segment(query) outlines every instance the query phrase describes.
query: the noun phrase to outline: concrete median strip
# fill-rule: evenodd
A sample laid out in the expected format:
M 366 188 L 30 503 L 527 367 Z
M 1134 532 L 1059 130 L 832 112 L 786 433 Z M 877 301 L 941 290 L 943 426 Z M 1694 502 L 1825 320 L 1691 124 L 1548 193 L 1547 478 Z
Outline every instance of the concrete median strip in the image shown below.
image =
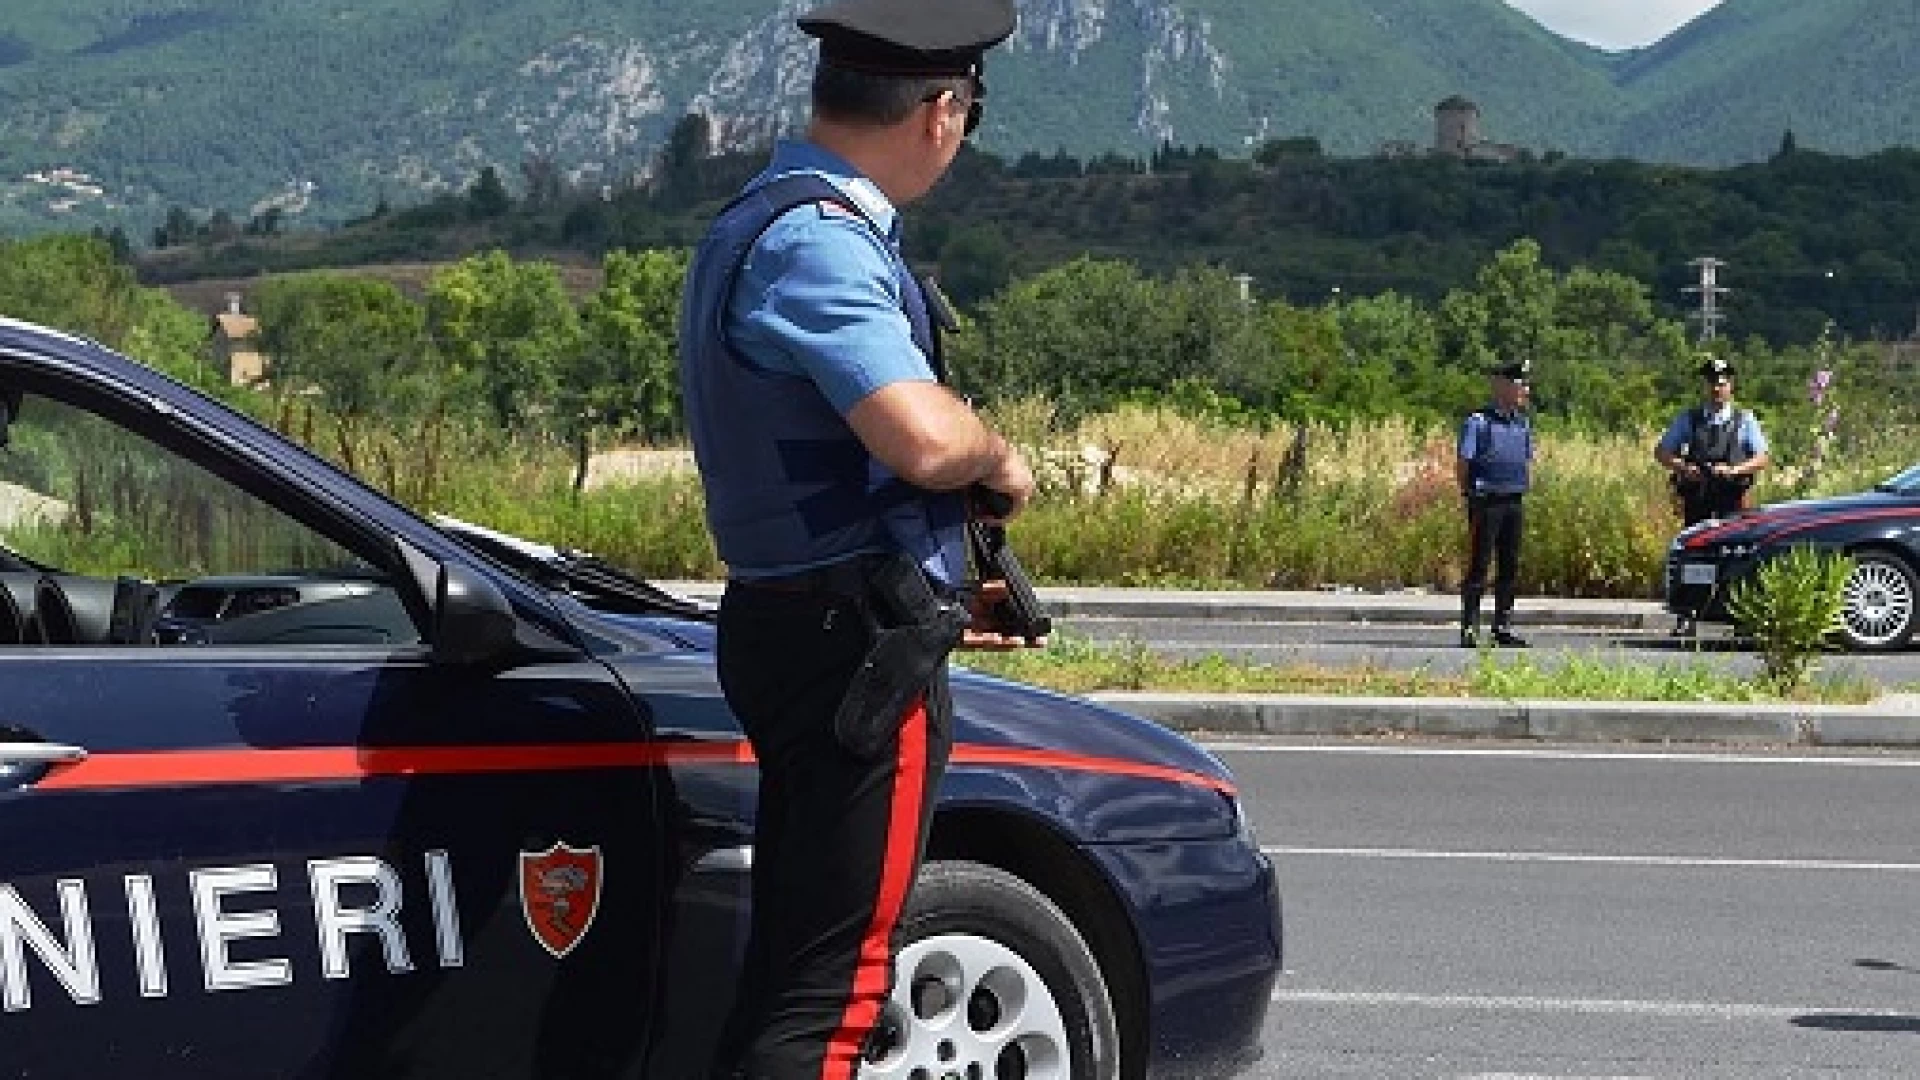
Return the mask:
M 1221 695 L 1105 692 L 1089 695 L 1092 699 L 1185 732 L 1340 737 L 1407 735 L 1576 742 L 1704 743 L 1742 745 L 1920 746 L 1920 695 L 1893 696 L 1869 706 L 1775 705 L 1708 703 L 1549 701 L 1505 701 L 1456 698 L 1371 698 L 1275 695 Z
M 1920 695 L 1893 695 L 1867 706 L 1471 699 L 1100 692 L 1087 696 L 1185 732 L 1342 737 L 1382 735 L 1587 742 L 1920 747 Z M 1450 626 L 1457 613 L 1455 596 L 1433 593 L 1185 591 L 1128 588 L 1044 587 L 1038 590 L 1043 605 L 1060 618 L 1117 618 L 1210 621 L 1409 624 Z M 1647 630 L 1666 629 L 1673 619 L 1654 601 L 1521 598 L 1515 620 L 1522 625 Z M 665 583 L 669 591 L 710 601 L 718 599 L 718 583 Z

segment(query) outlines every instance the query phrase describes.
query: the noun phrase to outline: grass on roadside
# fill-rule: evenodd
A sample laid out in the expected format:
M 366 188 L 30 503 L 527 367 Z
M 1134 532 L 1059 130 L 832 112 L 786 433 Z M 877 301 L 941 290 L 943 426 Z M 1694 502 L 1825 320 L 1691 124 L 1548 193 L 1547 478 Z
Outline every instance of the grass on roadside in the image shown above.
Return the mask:
M 975 670 L 1070 693 L 1086 693 L 1104 690 L 1402 697 L 1753 703 L 1782 701 L 1763 682 L 1727 675 L 1701 658 L 1679 663 L 1627 663 L 1575 657 L 1546 665 L 1526 655 L 1485 651 L 1460 675 L 1423 669 L 1393 670 L 1370 664 L 1333 668 L 1308 664 L 1264 665 L 1239 662 L 1216 654 L 1177 660 L 1157 656 L 1138 639 L 1110 645 L 1074 635 L 1056 635 L 1047 649 L 1004 653 L 965 653 L 959 660 Z M 1819 704 L 1865 704 L 1880 698 L 1884 688 L 1867 677 L 1845 670 L 1814 678 L 1791 700 Z

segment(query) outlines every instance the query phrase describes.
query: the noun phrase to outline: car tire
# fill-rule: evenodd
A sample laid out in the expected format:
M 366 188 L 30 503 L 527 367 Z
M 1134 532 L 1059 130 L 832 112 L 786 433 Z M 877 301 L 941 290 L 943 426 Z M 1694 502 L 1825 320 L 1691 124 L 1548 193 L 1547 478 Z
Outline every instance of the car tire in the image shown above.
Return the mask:
M 1110 1080 L 1117 1075 L 1119 1046 L 1114 1010 L 1098 964 L 1071 920 L 1041 892 L 1014 876 L 981 864 L 951 860 L 923 866 L 900 926 L 894 989 L 857 1074 L 860 1080 L 954 1076 L 987 1080 Z
M 1840 636 L 1849 649 L 1859 651 L 1887 651 L 1903 647 L 1913 636 L 1920 618 L 1916 611 L 1916 598 L 1920 596 L 1920 577 L 1912 567 L 1898 557 L 1884 552 L 1868 551 L 1853 554 L 1855 566 L 1844 584 Z

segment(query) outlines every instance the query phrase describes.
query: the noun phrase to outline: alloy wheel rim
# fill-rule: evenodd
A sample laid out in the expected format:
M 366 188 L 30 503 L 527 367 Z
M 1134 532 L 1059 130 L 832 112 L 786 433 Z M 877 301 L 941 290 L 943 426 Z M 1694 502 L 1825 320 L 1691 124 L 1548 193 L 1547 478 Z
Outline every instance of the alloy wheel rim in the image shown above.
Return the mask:
M 903 948 L 896 962 L 896 983 L 857 1075 L 863 1080 L 1066 1080 L 1071 1074 L 1071 1054 L 1065 1020 L 1057 999 L 1035 968 L 1016 952 L 995 940 L 968 934 L 946 934 L 922 939 Z
M 1876 645 L 1892 641 L 1905 631 L 1914 615 L 1915 601 L 1912 583 L 1899 568 L 1883 562 L 1872 561 L 1858 564 L 1844 586 L 1842 616 L 1852 636 L 1863 644 Z

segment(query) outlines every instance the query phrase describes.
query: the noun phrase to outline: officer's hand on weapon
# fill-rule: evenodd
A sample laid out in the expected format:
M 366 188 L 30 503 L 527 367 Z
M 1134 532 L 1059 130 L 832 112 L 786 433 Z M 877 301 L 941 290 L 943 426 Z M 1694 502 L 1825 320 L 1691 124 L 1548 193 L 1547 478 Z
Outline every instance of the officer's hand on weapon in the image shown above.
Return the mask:
M 1005 520 L 1015 515 L 1020 507 L 1014 496 L 979 482 L 968 491 L 969 508 L 972 519 L 967 526 L 971 559 L 978 573 L 978 581 L 967 597 L 970 622 L 960 648 L 1002 649 L 1046 647 L 1052 620 L 1046 616 L 1023 567 L 1006 542 Z M 1024 474 L 1023 488 L 1029 496 L 1033 486 L 1023 461 L 1015 459 L 1019 474 Z M 1022 477 L 1017 475 L 1010 479 L 1021 484 Z
M 1009 651 L 1028 648 L 1044 648 L 1049 640 L 1044 636 L 1032 641 L 1022 636 L 1002 632 L 1002 623 L 996 608 L 1008 600 L 1008 588 L 1005 580 L 982 581 L 968 597 L 968 607 L 972 620 L 963 635 L 959 648 L 965 650 L 990 651 Z
M 974 499 L 974 520 L 993 525 L 1002 525 L 1018 515 L 1033 495 L 1035 483 L 1031 470 L 1021 453 L 1010 444 L 1005 444 L 1005 451 L 998 468 L 977 483 L 1002 497 L 989 500 Z

